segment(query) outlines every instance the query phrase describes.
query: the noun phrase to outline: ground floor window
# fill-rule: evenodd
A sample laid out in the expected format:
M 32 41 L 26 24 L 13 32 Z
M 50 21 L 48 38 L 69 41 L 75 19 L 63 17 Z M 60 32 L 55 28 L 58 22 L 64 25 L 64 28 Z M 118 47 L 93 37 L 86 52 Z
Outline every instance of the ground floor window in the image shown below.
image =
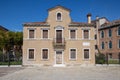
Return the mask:
M 84 49 L 84 59 L 89 59 L 89 49 Z
M 70 60 L 76 60 L 76 49 L 70 49 Z
M 34 59 L 34 49 L 29 49 L 28 52 L 28 58 L 30 59 Z
M 48 49 L 42 49 L 42 58 L 43 60 L 47 60 L 48 58 Z

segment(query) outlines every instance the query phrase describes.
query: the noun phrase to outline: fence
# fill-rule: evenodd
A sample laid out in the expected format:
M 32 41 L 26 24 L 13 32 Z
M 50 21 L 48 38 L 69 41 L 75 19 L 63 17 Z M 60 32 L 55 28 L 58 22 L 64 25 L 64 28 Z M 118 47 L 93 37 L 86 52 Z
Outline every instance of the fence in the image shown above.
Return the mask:
M 18 52 L 8 51 L 10 52 L 4 53 L 1 51 L 0 52 L 0 65 L 9 65 L 7 66 L 14 65 L 21 65 L 22 63 L 22 53 Z
M 109 58 L 107 53 L 106 55 L 99 53 L 101 54 L 97 54 L 95 58 L 96 58 L 96 64 L 108 64 L 106 65 L 113 64 L 120 64 L 120 53 L 119 53 L 117 58 Z

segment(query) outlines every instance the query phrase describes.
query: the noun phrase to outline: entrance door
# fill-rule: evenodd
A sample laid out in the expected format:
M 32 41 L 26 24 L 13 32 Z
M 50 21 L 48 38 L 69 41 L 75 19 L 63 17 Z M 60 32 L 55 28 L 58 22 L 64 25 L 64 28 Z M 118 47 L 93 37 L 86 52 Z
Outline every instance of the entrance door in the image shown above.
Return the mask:
M 62 30 L 56 30 L 56 42 L 58 43 L 62 43 Z
M 63 61 L 62 56 L 62 51 L 56 51 L 56 64 L 62 64 Z

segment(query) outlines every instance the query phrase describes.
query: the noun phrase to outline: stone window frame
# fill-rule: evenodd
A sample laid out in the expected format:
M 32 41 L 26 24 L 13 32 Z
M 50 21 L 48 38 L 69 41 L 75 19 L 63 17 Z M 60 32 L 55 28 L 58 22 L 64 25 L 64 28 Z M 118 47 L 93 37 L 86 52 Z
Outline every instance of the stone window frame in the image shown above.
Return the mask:
M 77 60 L 77 48 L 69 48 L 69 60 Z M 71 58 L 71 50 L 74 49 L 76 53 L 74 54 L 76 54 L 75 57 L 76 58 Z
M 83 60 L 90 60 L 91 59 L 90 48 L 83 48 Z M 89 50 L 89 58 L 86 59 L 84 54 L 84 50 L 87 49 Z
M 59 12 L 56 12 L 56 21 L 63 21 L 62 20 L 62 12 L 61 11 L 57 11 Z M 61 19 L 59 20 L 58 19 L 58 14 L 60 14 L 61 15 Z
M 28 48 L 27 51 L 27 60 L 35 60 L 35 48 Z M 29 59 L 29 51 L 30 49 L 34 50 L 34 58 L 33 59 Z
M 36 28 L 27 28 L 28 32 L 28 39 L 36 39 Z M 30 38 L 30 30 L 34 30 L 34 37 L 32 38 Z
M 112 37 L 112 29 L 108 29 L 108 37 Z
M 41 60 L 49 60 L 49 48 L 42 48 L 41 51 Z M 44 49 L 48 50 L 48 52 L 47 59 L 44 59 L 43 56 L 43 50 L 46 50 Z

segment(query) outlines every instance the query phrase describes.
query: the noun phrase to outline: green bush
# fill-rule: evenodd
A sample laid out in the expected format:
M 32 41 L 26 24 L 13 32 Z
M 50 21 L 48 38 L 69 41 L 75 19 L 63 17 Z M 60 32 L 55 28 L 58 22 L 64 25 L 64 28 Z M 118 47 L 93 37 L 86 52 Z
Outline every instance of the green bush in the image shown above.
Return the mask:
M 105 62 L 105 55 L 100 53 L 97 55 L 96 56 L 96 64 L 104 64 Z

